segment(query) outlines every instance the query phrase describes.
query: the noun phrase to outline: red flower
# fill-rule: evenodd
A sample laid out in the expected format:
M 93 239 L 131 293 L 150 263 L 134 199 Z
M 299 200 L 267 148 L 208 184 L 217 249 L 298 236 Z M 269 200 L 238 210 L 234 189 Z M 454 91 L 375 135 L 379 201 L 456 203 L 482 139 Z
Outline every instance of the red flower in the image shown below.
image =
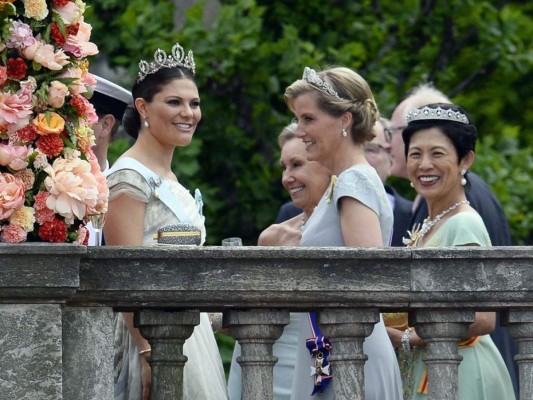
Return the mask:
M 65 242 L 67 238 L 67 227 L 65 223 L 61 220 L 55 217 L 54 220 L 49 222 L 44 222 L 41 226 L 39 230 L 39 236 L 42 240 L 50 242 L 59 243 Z
M 59 155 L 64 148 L 64 144 L 60 137 L 56 135 L 48 135 L 42 136 L 36 141 L 36 147 L 44 154 L 48 157 L 51 158 Z
M 65 37 L 59 28 L 58 24 L 54 21 L 51 26 L 51 31 L 50 33 L 52 38 L 58 46 L 62 46 L 66 42 L 66 38 Z
M 78 22 L 77 24 L 68 26 L 67 29 L 66 28 L 68 34 L 71 35 L 76 36 L 79 30 L 79 28 L 80 24 Z
M 21 79 L 26 76 L 27 66 L 25 62 L 22 58 L 19 57 L 15 59 L 12 58 L 7 61 L 7 74 L 9 78 L 14 79 Z
M 52 1 L 55 8 L 59 8 L 63 7 L 68 4 L 70 0 L 54 0 Z
M 84 116 L 86 113 L 86 105 L 83 99 L 80 95 L 77 95 L 70 100 L 70 105 L 72 105 L 76 110 L 79 117 Z
M 17 131 L 16 132 L 14 136 L 14 137 L 18 139 L 18 141 L 25 143 L 30 143 L 34 141 L 37 137 L 38 135 L 37 131 L 32 124 L 28 124 L 22 128 Z

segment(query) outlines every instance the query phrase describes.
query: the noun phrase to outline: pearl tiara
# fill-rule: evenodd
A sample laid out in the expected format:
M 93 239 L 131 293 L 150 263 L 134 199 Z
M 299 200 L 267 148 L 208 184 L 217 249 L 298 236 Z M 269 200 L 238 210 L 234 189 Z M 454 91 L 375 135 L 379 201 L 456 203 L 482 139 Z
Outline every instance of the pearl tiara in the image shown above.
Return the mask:
M 407 123 L 414 121 L 423 120 L 445 120 L 462 123 L 467 125 L 470 123 L 466 115 L 460 111 L 456 111 L 449 109 L 444 109 L 440 107 L 435 108 L 431 108 L 427 106 L 409 111 L 406 115 L 406 119 Z
M 167 55 L 165 51 L 161 49 L 157 49 L 154 54 L 154 61 L 149 62 L 142 60 L 139 63 L 138 83 L 144 80 L 147 75 L 152 74 L 163 68 L 183 67 L 190 70 L 194 76 L 195 72 L 195 64 L 193 54 L 190 49 L 186 56 L 183 47 L 176 43 L 172 48 L 171 55 Z
M 331 85 L 318 76 L 317 72 L 313 69 L 305 66 L 302 78 L 304 81 L 311 84 L 323 92 L 339 99 L 341 99 L 337 92 L 333 89 Z

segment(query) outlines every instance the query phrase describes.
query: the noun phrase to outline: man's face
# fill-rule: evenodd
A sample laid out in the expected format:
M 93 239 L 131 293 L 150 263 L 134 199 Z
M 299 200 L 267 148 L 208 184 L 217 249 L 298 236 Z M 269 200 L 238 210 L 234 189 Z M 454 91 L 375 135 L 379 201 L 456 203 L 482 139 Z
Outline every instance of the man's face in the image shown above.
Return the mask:
M 391 133 L 391 150 L 392 160 L 391 175 L 394 176 L 408 179 L 405 154 L 405 148 L 402 136 L 402 133 L 407 124 L 405 118 L 408 105 L 405 100 L 397 106 L 392 115 L 388 129 Z

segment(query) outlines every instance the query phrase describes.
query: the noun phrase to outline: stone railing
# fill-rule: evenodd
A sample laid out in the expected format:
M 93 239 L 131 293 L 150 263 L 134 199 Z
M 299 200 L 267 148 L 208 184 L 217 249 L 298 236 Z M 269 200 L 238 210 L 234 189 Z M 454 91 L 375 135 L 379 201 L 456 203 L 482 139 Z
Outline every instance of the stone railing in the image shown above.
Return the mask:
M 336 399 L 364 399 L 362 343 L 380 317 L 378 312 L 409 311 L 412 323 L 428 343 L 429 399 L 457 399 L 457 343 L 473 320 L 475 310 L 500 310 L 510 332 L 519 341 L 520 399 L 533 399 L 533 249 L 529 247 L 438 249 L 377 249 L 221 247 L 186 248 L 163 246 L 139 248 L 86 248 L 81 246 L 32 244 L 12 245 L 0 244 L 0 399 L 113 399 L 113 311 L 135 311 L 137 324 L 152 346 L 153 400 L 181 399 L 183 364 L 182 345 L 199 321 L 199 311 L 224 312 L 224 325 L 242 345 L 243 393 L 246 400 L 272 399 L 272 346 L 289 320 L 289 311 L 318 310 L 319 322 L 335 348 L 331 361 L 345 385 L 335 385 Z

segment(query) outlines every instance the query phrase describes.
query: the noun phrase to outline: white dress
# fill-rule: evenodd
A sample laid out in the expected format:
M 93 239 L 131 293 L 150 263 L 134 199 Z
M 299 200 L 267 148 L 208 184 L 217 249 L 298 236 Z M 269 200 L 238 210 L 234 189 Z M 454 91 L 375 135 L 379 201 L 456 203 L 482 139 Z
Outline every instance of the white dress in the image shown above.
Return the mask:
M 393 219 L 392 210 L 381 180 L 373 168 L 368 165 L 355 165 L 340 174 L 331 192 L 327 191 L 322 198 L 306 224 L 302 235 L 301 246 L 345 246 L 340 224 L 340 217 L 338 207 L 340 198 L 345 196 L 355 198 L 375 212 L 378 216 L 382 234 L 382 243 L 389 243 L 392 231 Z M 363 347 L 368 359 L 364 366 L 365 394 L 365 400 L 402 400 L 401 377 L 395 353 L 382 319 L 375 325 L 372 333 L 365 341 Z M 291 400 L 320 400 L 324 399 L 332 400 L 334 396 L 334 385 L 339 384 L 335 380 L 335 372 L 333 364 L 333 376 L 325 391 L 311 396 L 313 388 L 313 378 L 310 374 L 311 358 L 305 344 L 306 339 L 312 337 L 310 326 L 307 318 L 301 318 L 297 348 L 296 363 L 292 388 Z
M 183 350 L 188 359 L 184 369 L 184 378 L 183 399 L 188 400 L 227 400 L 225 376 L 219 351 L 207 313 L 200 313 L 200 324 L 196 326 L 192 335 L 185 343 Z M 110 200 L 120 195 L 125 194 L 146 203 L 143 244 L 150 245 L 155 243 L 153 236 L 162 226 L 170 225 L 180 222 L 176 216 L 163 202 L 154 195 L 154 187 L 149 185 L 142 175 L 131 169 L 116 169 L 122 159 L 116 163 L 107 179 L 110 190 Z M 120 313 L 115 313 L 115 400 L 140 400 L 142 395 L 140 374 L 141 370 L 139 351 L 136 347 Z M 202 245 L 205 240 L 204 217 L 198 213 L 198 206 L 188 190 L 175 181 L 167 180 L 172 193 L 175 197 L 175 202 L 180 205 L 189 217 L 189 221 L 183 221 L 194 225 L 201 229 L 202 235 Z

